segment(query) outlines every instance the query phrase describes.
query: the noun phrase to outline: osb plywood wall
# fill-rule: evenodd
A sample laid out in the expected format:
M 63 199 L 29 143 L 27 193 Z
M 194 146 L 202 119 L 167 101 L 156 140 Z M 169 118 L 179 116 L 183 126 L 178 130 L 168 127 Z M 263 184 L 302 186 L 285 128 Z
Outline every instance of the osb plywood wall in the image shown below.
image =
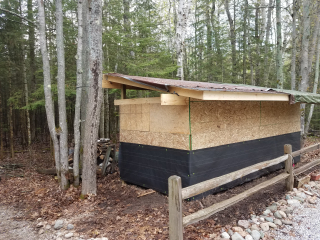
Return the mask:
M 190 110 L 192 145 L 193 150 L 240 142 L 262 138 L 280 135 L 288 133 L 300 131 L 300 108 L 299 104 L 295 104 L 291 105 L 287 102 L 277 102 L 229 101 L 206 101 L 196 102 L 191 102 Z
M 120 105 L 120 141 L 122 142 L 133 143 L 178 149 L 189 150 L 189 106 L 163 106 L 159 104 L 136 104 L 132 105 Z

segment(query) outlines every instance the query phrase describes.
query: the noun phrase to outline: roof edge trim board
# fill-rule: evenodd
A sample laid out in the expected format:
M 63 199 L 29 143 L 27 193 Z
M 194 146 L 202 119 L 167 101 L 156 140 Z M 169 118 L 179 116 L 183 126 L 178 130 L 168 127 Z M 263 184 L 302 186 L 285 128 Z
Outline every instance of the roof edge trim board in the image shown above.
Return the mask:
M 108 77 L 107 79 L 109 82 L 122 84 L 135 87 L 142 88 L 148 90 L 158 91 L 162 92 L 166 92 L 168 91 L 164 88 L 160 88 L 150 85 L 136 81 L 127 77 L 123 77 L 107 76 Z
M 109 81 L 105 79 L 103 79 L 102 84 L 102 88 L 107 89 L 121 89 L 123 84 L 112 82 Z M 132 86 L 129 86 L 127 85 L 126 89 L 141 90 L 146 90 L 143 88 L 136 87 Z
M 187 89 L 185 88 L 175 87 L 169 86 L 168 88 L 170 93 L 172 94 L 176 94 L 178 96 L 189 97 L 197 99 L 203 100 L 203 97 L 204 91 L 200 91 Z
M 232 92 L 204 91 L 203 94 L 203 100 L 218 100 L 222 101 L 226 100 L 231 101 L 288 101 L 289 103 L 289 95 L 287 94 L 276 94 L 258 93 L 254 93 L 236 92 Z
M 161 102 L 161 101 L 160 97 L 153 97 L 149 98 L 140 98 L 126 99 L 122 99 L 114 100 L 114 105 L 125 105 L 142 104 L 150 104 L 148 103 L 154 104 L 152 103 L 160 104 Z

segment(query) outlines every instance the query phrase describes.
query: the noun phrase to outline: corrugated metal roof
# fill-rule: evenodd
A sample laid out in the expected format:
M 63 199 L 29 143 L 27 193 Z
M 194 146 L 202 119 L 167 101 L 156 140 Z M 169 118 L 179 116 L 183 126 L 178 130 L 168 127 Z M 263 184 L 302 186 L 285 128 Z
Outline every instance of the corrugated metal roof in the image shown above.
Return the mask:
M 290 90 L 280 89 L 275 89 L 256 86 L 236 84 L 218 83 L 201 82 L 191 81 L 185 81 L 169 79 L 155 78 L 148 77 L 134 76 L 125 75 L 117 73 L 109 73 L 106 75 L 111 76 L 124 78 L 130 81 L 143 85 L 156 89 L 154 90 L 168 91 L 168 87 L 175 87 L 193 90 L 200 91 L 209 91 L 232 92 L 246 92 L 257 93 L 280 94 L 285 94 L 289 95 L 290 103 L 292 104 L 300 102 L 301 103 L 309 103 L 320 104 L 320 94 L 315 94 L 307 92 L 302 92 Z

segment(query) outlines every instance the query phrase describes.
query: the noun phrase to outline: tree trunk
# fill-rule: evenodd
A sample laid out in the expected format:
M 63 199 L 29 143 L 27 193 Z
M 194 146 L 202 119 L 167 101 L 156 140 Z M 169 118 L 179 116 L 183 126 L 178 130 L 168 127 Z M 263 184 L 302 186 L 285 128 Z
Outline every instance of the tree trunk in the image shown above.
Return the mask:
M 14 151 L 13 140 L 14 136 L 13 129 L 13 106 L 12 102 L 9 102 L 8 116 L 9 130 L 10 148 L 11 158 L 14 158 Z M 9 73 L 10 71 L 9 78 L 9 97 L 13 96 L 12 95 L 12 80 L 13 76 L 11 67 L 10 65 L 12 64 L 9 64 Z M 11 61 L 10 58 L 9 61 Z
M 261 0 L 261 5 L 260 3 L 261 9 L 261 21 L 262 19 L 260 34 L 259 38 L 260 42 L 262 42 L 265 36 L 266 30 L 266 5 L 267 7 L 265 0 Z
M 42 55 L 43 65 L 44 88 L 45 102 L 45 106 L 48 125 L 52 141 L 53 141 L 55 161 L 57 173 L 58 180 L 61 181 L 60 164 L 60 153 L 59 142 L 57 136 L 55 124 L 54 110 L 53 99 L 52 101 L 51 83 L 50 68 L 48 55 L 46 43 L 45 28 L 45 21 L 44 4 L 43 0 L 38 0 L 39 22 L 39 37 L 40 47 Z
M 291 69 L 291 89 L 294 90 L 295 90 L 296 86 L 296 22 L 297 4 L 297 0 L 293 0 L 293 4 L 292 25 L 292 50 Z
M 177 67 L 178 65 L 177 73 L 177 77 L 181 78 L 180 79 L 180 80 L 184 80 L 184 74 L 183 70 L 184 66 L 183 66 L 185 55 L 184 57 L 185 39 L 185 34 L 187 30 L 187 26 L 189 11 L 189 9 L 191 5 L 191 0 L 179 0 L 176 30 L 176 41 L 177 61 Z
M 265 86 L 269 85 L 268 84 L 268 70 L 267 72 L 268 66 L 268 53 L 269 45 L 268 47 L 269 41 L 269 39 L 271 27 L 271 16 L 272 6 L 273 0 L 269 0 L 268 10 L 267 17 L 267 24 L 266 33 L 265 44 L 264 61 L 264 76 L 263 81 Z
M 282 65 L 283 67 L 282 56 L 282 41 L 281 22 L 281 4 L 280 0 L 276 0 L 276 9 L 277 33 L 277 51 L 276 64 L 277 82 L 277 88 L 279 89 L 283 89 L 283 81 L 284 83 L 283 76 L 283 72 Z
M 26 73 L 25 55 L 24 46 L 21 47 L 23 47 L 22 52 L 23 75 L 25 95 L 25 103 L 27 107 L 26 109 L 27 127 L 27 141 L 29 147 L 31 144 L 31 135 L 30 120 L 30 116 L 28 107 L 29 103 L 29 94 L 28 83 Z
M 64 50 L 63 27 L 63 19 L 62 4 L 62 0 L 56 0 L 56 37 L 57 53 L 58 73 L 57 77 L 58 95 L 59 122 L 60 138 L 60 153 L 61 187 L 64 191 L 69 188 L 68 153 L 68 134 L 67 119 L 66 110 L 65 87 L 65 55 Z
M 83 70 L 82 66 L 83 44 L 83 9 L 82 0 L 78 0 L 78 32 L 77 55 L 77 79 L 76 100 L 75 107 L 74 130 L 74 137 L 75 141 L 74 154 L 73 164 L 74 182 L 75 187 L 79 186 L 80 181 L 79 172 L 79 165 L 80 143 L 80 126 L 81 118 L 80 120 L 81 104 L 81 100 L 83 88 Z
M 252 85 L 256 85 L 256 83 L 260 84 L 260 42 L 261 42 L 260 38 L 262 34 L 262 31 L 260 37 L 259 35 L 259 6 L 260 5 L 256 4 L 255 15 L 255 34 L 256 52 L 256 61 L 255 66 L 256 64 L 255 71 L 255 78 L 253 78 L 251 79 L 251 83 Z M 252 64 L 253 59 L 252 52 L 250 52 L 251 56 L 249 57 L 251 58 L 250 61 L 252 65 L 253 63 Z M 264 14 L 264 19 L 265 17 L 265 11 L 262 7 L 262 10 L 261 10 Z M 265 18 L 264 20 L 262 16 L 262 19 L 264 22 L 265 25 Z M 265 4 L 261 6 L 263 6 L 266 4 L 264 3 Z M 265 30 L 266 29 L 262 30 L 265 31 Z
M 303 30 L 301 55 L 301 80 L 299 88 L 299 92 L 300 91 L 306 92 L 309 84 L 308 63 L 309 40 L 310 34 L 310 0 L 307 0 L 303 1 Z M 301 136 L 304 136 L 305 132 L 304 130 L 305 126 L 305 104 L 301 104 Z
M 232 51 L 232 82 L 235 83 L 236 81 L 235 77 L 236 77 L 236 40 L 235 30 L 234 26 L 234 22 L 231 15 L 229 8 L 229 0 L 225 0 L 224 3 L 225 8 L 227 15 L 230 28 L 230 39 Z
M 247 24 L 248 6 L 248 2 L 249 1 L 245 0 L 244 8 L 244 12 L 243 29 L 243 84 L 246 84 L 246 72 L 247 68 L 246 64 L 247 58 Z
M 207 1 L 207 9 L 205 10 L 206 12 L 206 19 L 207 37 L 207 59 L 207 80 L 208 82 L 212 82 L 213 78 L 213 72 L 212 74 L 213 68 L 213 61 L 212 42 L 212 29 L 213 25 L 211 25 L 210 7 L 210 1 Z
M 28 29 L 28 33 L 29 53 L 29 67 L 30 67 L 28 71 L 30 75 L 30 79 L 29 83 L 30 85 L 30 89 L 28 89 L 32 92 L 36 87 L 36 78 L 35 74 L 36 70 L 35 51 L 35 30 L 33 26 L 29 25 Z M 29 112 L 31 116 L 31 119 L 29 115 L 29 119 L 31 120 L 30 126 L 31 138 L 31 143 L 35 138 L 35 127 L 34 120 L 35 122 L 34 112 L 36 111 L 32 110 L 34 111 Z M 27 4 L 28 14 L 28 16 L 27 14 L 29 20 L 34 21 L 33 11 L 32 0 L 28 0 Z
M 2 160 L 4 156 L 3 139 L 3 107 L 5 106 L 3 106 L 1 90 L 0 91 L 0 160 Z M 2 89 L 1 86 L 1 81 L 0 84 L 0 89 Z
M 320 60 L 319 62 L 320 56 L 320 29 L 318 25 L 317 34 L 318 40 L 316 57 L 315 72 L 315 77 L 313 89 L 313 93 L 317 93 L 319 78 L 319 66 Z M 310 124 L 312 117 L 314 109 L 314 104 L 311 104 L 308 118 L 305 130 L 306 135 L 308 133 Z
M 90 93 L 88 98 L 87 117 L 85 124 L 85 134 L 84 153 L 82 183 L 82 195 L 93 194 L 97 194 L 96 177 L 96 152 L 98 132 L 101 105 L 102 93 L 101 88 L 102 90 L 102 5 L 101 0 L 93 0 L 90 2 L 89 15 L 90 20 L 89 31 L 90 54 L 89 63 L 90 68 L 89 73 Z
M 312 71 L 312 65 L 314 57 L 316 46 L 318 35 L 319 28 L 320 24 L 320 18 L 318 14 L 320 12 L 318 11 L 320 8 L 320 3 L 318 0 L 317 3 L 317 10 L 315 15 L 314 16 L 314 21 L 312 22 L 315 22 L 313 31 L 313 35 L 311 43 L 311 46 L 309 46 L 310 52 L 309 50 L 308 61 L 308 70 L 309 78 Z
M 86 113 L 88 101 L 89 87 L 89 80 L 88 75 L 89 77 L 89 68 L 88 64 L 89 58 L 89 52 L 88 31 L 88 27 L 89 23 L 88 14 L 89 8 L 88 1 L 82 1 L 82 13 L 83 33 L 82 62 L 82 70 L 83 68 L 82 77 L 82 83 L 81 87 L 82 93 L 81 97 L 81 101 L 80 118 L 81 116 L 80 130 L 81 134 L 80 135 L 81 140 L 80 141 L 80 161 L 79 165 L 81 169 L 82 166 L 83 158 L 83 151 L 85 139 L 84 140 L 85 133 L 85 129 L 87 113 Z
M 216 77 L 216 81 L 220 81 L 223 82 L 223 57 L 221 49 L 221 43 L 220 36 L 219 25 L 215 27 L 214 28 L 215 24 L 215 17 L 214 15 L 215 11 L 215 7 L 216 1 L 214 0 L 212 1 L 211 16 L 212 27 L 214 31 L 215 44 L 217 51 L 217 61 L 218 69 L 217 69 L 221 75 Z M 217 18 L 216 23 L 219 24 L 220 22 L 220 12 L 219 5 L 218 5 Z

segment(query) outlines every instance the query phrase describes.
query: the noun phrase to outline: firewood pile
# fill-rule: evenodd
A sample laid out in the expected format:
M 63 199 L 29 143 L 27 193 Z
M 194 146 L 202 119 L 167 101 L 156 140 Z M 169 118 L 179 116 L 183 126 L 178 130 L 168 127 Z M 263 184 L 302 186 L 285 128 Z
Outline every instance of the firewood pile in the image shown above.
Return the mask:
M 116 146 L 115 144 L 111 144 L 110 139 L 106 138 L 100 138 L 97 142 L 97 164 L 101 167 L 101 171 L 102 175 L 103 175 L 109 174 L 115 172 L 116 162 Z
M 103 175 L 111 174 L 115 172 L 115 169 L 117 165 L 117 160 L 116 145 L 111 143 L 110 139 L 108 138 L 100 138 L 97 142 L 97 165 L 99 166 L 97 169 L 97 173 L 101 173 Z M 69 170 L 71 174 L 72 172 L 73 166 L 74 146 L 72 145 L 69 149 L 69 155 L 68 159 L 69 165 Z M 42 173 L 40 174 L 54 175 L 56 174 L 56 170 L 57 169 L 54 168 L 50 169 L 37 169 L 37 172 Z M 81 168 L 80 170 L 80 175 L 81 173 Z
M 115 145 L 111 143 L 109 138 L 99 138 L 101 139 L 97 140 L 97 165 L 100 165 L 104 160 L 107 153 L 108 147 L 111 147 L 110 157 L 113 159 L 114 157 Z

